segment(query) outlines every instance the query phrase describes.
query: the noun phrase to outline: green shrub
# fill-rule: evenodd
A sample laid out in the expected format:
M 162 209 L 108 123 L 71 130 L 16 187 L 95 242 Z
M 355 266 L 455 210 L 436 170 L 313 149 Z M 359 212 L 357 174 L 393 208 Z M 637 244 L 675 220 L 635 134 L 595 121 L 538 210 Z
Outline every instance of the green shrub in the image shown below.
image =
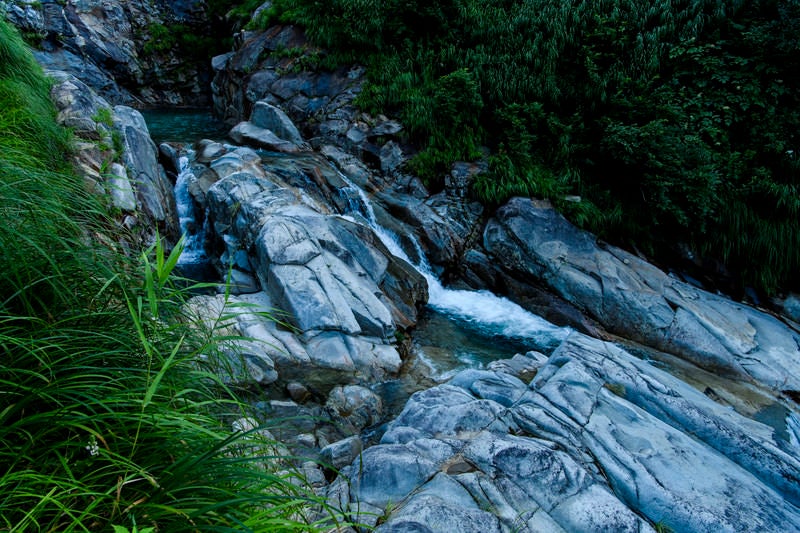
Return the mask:
M 146 34 L 149 37 L 143 46 L 143 51 L 148 55 L 167 52 L 174 49 L 177 43 L 174 29 L 159 23 L 149 24 Z
M 102 107 L 97 110 L 96 114 L 91 119 L 98 123 L 103 124 L 109 127 L 113 127 L 113 117 L 111 109 L 106 107 Z

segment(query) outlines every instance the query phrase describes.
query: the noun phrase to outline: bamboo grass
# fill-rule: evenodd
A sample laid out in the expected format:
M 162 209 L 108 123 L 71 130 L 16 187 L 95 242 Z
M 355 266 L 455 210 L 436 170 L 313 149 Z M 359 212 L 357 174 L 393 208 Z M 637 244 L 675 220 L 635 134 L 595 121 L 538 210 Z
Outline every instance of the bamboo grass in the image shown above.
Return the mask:
M 69 166 L 70 135 L 56 125 L 47 81 L 15 31 L 0 20 L 0 264 L 3 274 L 0 284 L 0 530 L 15 532 L 46 531 L 110 531 L 112 526 L 142 531 L 314 531 L 335 526 L 339 517 L 296 478 L 290 458 L 263 453 L 275 446 L 256 431 L 232 433 L 229 422 L 246 414 L 245 408 L 201 360 L 213 360 L 218 340 L 214 331 L 201 331 L 181 313 L 188 294 L 171 274 L 181 247 L 166 255 L 160 241 L 138 258 L 128 258 L 100 243 L 112 243 L 116 225 L 101 199 L 89 192 Z

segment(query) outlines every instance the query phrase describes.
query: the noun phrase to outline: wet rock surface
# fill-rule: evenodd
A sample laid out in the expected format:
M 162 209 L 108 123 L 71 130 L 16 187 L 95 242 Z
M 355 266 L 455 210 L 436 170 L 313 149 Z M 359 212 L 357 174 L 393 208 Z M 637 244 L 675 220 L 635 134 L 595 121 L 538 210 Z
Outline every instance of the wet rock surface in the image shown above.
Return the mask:
M 404 531 L 413 524 L 423 531 L 451 531 L 449 519 L 459 507 L 468 510 L 464 530 L 652 531 L 655 523 L 679 531 L 783 531 L 800 527 L 800 511 L 797 507 L 800 464 L 787 443 L 775 439 L 772 429 L 728 410 L 679 380 L 615 346 L 575 333 L 545 362 L 529 385 L 504 371 L 464 371 L 447 384 L 415 394 L 384 435 L 380 444 L 364 451 L 342 474 L 350 478 L 349 501 L 393 509 L 380 531 Z M 332 496 L 343 497 L 332 487 Z
M 702 290 L 673 278 L 640 258 L 613 246 L 600 246 L 592 235 L 576 229 L 546 203 L 516 197 L 503 206 L 487 224 L 484 233 L 484 247 L 499 264 L 501 273 L 540 283 L 583 311 L 616 334 L 682 357 L 703 368 L 755 381 L 777 390 L 797 390 L 800 385 L 800 334 L 773 316 L 748 306 Z
M 235 297 L 235 302 L 247 302 L 254 311 L 243 314 L 237 319 L 240 333 L 265 345 L 263 350 L 274 362 L 283 379 L 301 378 L 317 387 L 331 387 L 338 383 L 349 385 L 351 380 L 378 380 L 399 370 L 401 361 L 394 334 L 415 322 L 417 309 L 427 298 L 426 283 L 423 277 L 401 259 L 393 256 L 369 227 L 330 212 L 329 208 L 292 186 L 262 164 L 260 156 L 248 148 L 238 148 L 211 160 L 208 167 L 218 179 L 205 190 L 209 247 L 223 272 L 233 260 L 233 269 L 257 281 L 260 291 Z M 258 315 L 276 308 L 283 312 L 277 317 L 284 326 Z M 310 380 L 307 374 L 312 370 L 316 371 Z

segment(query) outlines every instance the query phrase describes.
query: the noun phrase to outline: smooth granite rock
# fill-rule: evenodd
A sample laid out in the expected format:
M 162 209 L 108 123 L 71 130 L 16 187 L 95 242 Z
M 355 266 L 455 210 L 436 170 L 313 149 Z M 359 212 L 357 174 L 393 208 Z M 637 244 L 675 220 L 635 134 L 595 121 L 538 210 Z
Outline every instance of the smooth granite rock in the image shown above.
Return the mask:
M 778 390 L 800 390 L 800 334 L 771 315 L 681 282 L 639 258 L 618 248 L 598 244 L 593 236 L 572 226 L 547 203 L 515 197 L 501 208 L 487 224 L 484 234 L 484 246 L 504 272 L 542 284 L 587 313 L 610 331 L 664 351 L 675 354 L 705 369 L 752 380 Z
M 448 519 L 461 530 L 540 531 L 653 531 L 656 525 L 686 532 L 727 531 L 786 531 L 800 528 L 799 496 L 800 465 L 791 442 L 778 436 L 772 429 L 719 404 L 682 381 L 614 345 L 574 333 L 546 360 L 532 356 L 539 369 L 530 385 L 513 376 L 527 368 L 520 363 L 497 364 L 494 371 L 465 370 L 448 383 L 415 394 L 387 430 L 378 446 L 366 449 L 360 458 L 340 472 L 349 479 L 349 509 L 361 501 L 380 508 L 392 504 L 381 531 L 447 531 Z M 455 508 L 464 511 L 456 518 Z

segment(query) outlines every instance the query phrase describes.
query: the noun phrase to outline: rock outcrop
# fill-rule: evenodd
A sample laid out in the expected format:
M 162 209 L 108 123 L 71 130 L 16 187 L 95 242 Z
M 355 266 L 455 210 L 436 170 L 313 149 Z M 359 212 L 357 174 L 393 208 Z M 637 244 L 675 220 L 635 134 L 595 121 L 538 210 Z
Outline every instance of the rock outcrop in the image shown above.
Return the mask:
M 331 213 L 329 208 L 288 183 L 268 166 L 262 165 L 259 155 L 247 148 L 238 148 L 212 160 L 208 168 L 217 179 L 205 192 L 211 253 L 223 270 L 230 267 L 238 273 L 236 279 L 250 278 L 259 290 L 254 294 L 240 295 L 237 300 L 251 305 L 256 310 L 239 316 L 239 332 L 262 344 L 262 351 L 274 361 L 280 375 L 286 380 L 301 378 L 319 388 L 329 388 L 337 383 L 348 384 L 353 380 L 377 380 L 397 373 L 402 361 L 395 345 L 395 334 L 416 322 L 417 307 L 428 299 L 425 279 L 406 262 L 394 256 L 368 226 Z M 284 326 L 258 316 L 258 310 L 268 314 L 274 307 L 283 311 L 277 318 Z
M 47 69 L 64 71 L 74 75 L 111 103 L 130 105 L 207 105 L 209 101 L 208 84 L 210 79 L 206 62 L 195 62 L 181 53 L 175 33 L 179 23 L 180 31 L 203 35 L 208 33 L 209 24 L 205 19 L 204 2 L 193 0 L 178 2 L 83 0 L 66 2 L 54 0 L 30 1 L 18 0 L 0 2 L 0 13 L 5 5 L 7 18 L 36 43 L 35 58 Z
M 616 247 L 600 245 L 593 236 L 574 227 L 546 203 L 516 197 L 499 209 L 487 224 L 484 234 L 484 247 L 498 267 L 497 275 L 541 284 L 592 317 L 613 333 L 679 356 L 705 369 L 755 381 L 776 390 L 798 390 L 800 386 L 800 333 L 771 315 L 681 282 L 641 259 Z
M 515 365 L 495 365 L 496 371 L 466 370 L 446 384 L 415 394 L 384 435 L 379 445 L 366 449 L 342 474 L 350 481 L 333 483 L 328 493 L 335 502 L 350 506 L 360 520 L 383 520 L 378 531 L 652 531 L 656 524 L 677 531 L 785 531 L 800 528 L 800 465 L 788 442 L 778 440 L 772 428 L 748 419 L 720 405 L 679 380 L 611 344 L 574 333 L 543 365 L 529 385 L 507 372 Z
M 135 185 L 137 204 L 146 215 L 155 223 L 150 226 L 156 228 L 166 237 L 175 242 L 180 236 L 173 187 L 167 178 L 164 169 L 158 162 L 158 151 L 148 132 L 147 125 L 140 112 L 126 106 L 115 106 L 113 116 L 114 129 L 119 135 L 119 144 L 122 149 L 121 158 L 128 175 Z
M 59 124 L 72 129 L 81 141 L 76 144 L 75 166 L 93 190 L 108 197 L 111 205 L 120 210 L 124 218 L 121 222 L 129 229 L 137 225 L 143 243 L 152 243 L 156 232 L 175 241 L 179 237 L 178 222 L 172 184 L 168 181 L 163 168 L 158 162 L 156 148 L 150 137 L 146 123 L 139 112 L 126 106 L 112 106 L 74 76 L 63 72 L 48 72 L 56 81 L 50 93 L 58 111 L 57 120 Z
M 384 116 L 374 117 L 356 108 L 353 103 L 364 82 L 364 69 L 356 65 L 331 71 L 309 67 L 313 54 L 319 52 L 308 43 L 302 31 L 293 26 L 276 26 L 264 32 L 243 32 L 240 47 L 234 52 L 213 58 L 215 76 L 212 85 L 216 112 L 231 124 L 236 124 L 230 135 L 235 141 L 279 151 L 293 153 L 309 145 L 324 154 L 352 182 L 370 194 L 377 222 L 397 235 L 405 252 L 417 263 L 422 262 L 419 251 L 407 236 L 416 235 L 423 251 L 435 270 L 448 270 L 458 263 L 472 241 L 478 237 L 483 207 L 466 199 L 467 183 L 475 173 L 486 169 L 479 165 L 457 164 L 447 181 L 449 185 L 445 192 L 431 196 L 418 178 L 405 174 L 403 165 L 414 151 L 402 141 L 403 125 Z M 324 172 L 313 186 L 327 190 L 329 202 L 331 191 L 341 187 L 341 179 Z M 304 69 L 295 73 L 295 65 L 303 61 Z M 299 51 L 288 58 L 281 50 Z

